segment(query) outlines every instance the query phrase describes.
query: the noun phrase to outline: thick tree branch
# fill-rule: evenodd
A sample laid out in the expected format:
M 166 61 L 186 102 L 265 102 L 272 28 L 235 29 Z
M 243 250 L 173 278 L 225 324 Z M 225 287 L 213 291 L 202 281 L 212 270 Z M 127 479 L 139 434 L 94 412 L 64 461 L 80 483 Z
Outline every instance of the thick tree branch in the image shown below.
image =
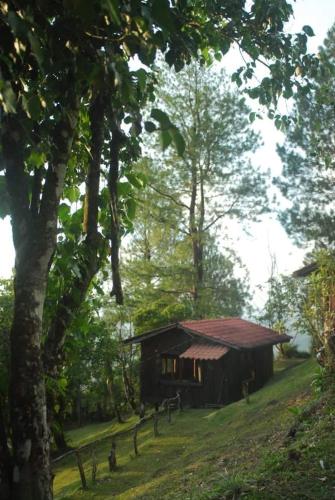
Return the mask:
M 90 108 L 91 144 L 91 156 L 87 178 L 86 187 L 87 217 L 87 237 L 81 245 L 83 259 L 80 269 L 80 276 L 75 276 L 64 294 L 59 301 L 56 309 L 54 318 L 49 329 L 44 348 L 44 364 L 46 373 L 52 376 L 57 376 L 63 359 L 63 346 L 67 329 L 83 301 L 92 280 L 99 268 L 98 253 L 100 239 L 98 232 L 98 208 L 101 158 L 104 135 L 104 100 L 102 95 L 98 94 L 93 100 Z
M 78 105 L 77 98 L 74 98 L 71 107 L 58 123 L 55 126 L 53 133 L 53 142 L 51 154 L 51 159 L 48 167 L 41 201 L 39 221 L 39 227 L 40 233 L 47 236 L 46 240 L 47 244 L 51 243 L 55 244 L 57 223 L 57 217 L 59 202 L 63 190 L 67 166 L 71 152 L 78 116 Z
M 21 253 L 23 249 L 24 243 L 28 244 L 30 232 L 29 193 L 29 181 L 24 169 L 24 132 L 20 125 L 18 116 L 9 115 L 4 118 L 2 125 L 2 132 L 1 136 L 2 150 L 5 167 L 5 173 L 10 202 L 10 206 L 12 221 L 14 244 L 18 260 L 20 260 Z

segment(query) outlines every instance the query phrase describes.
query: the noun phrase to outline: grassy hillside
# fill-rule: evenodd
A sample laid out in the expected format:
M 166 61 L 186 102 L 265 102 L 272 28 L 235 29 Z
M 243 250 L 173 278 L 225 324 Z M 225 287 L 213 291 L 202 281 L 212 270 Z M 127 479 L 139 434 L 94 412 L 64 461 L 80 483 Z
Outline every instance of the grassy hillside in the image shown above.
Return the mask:
M 86 475 L 89 480 L 89 490 L 84 492 L 80 489 L 79 474 L 73 456 L 67 459 L 55 469 L 56 475 L 54 485 L 57 499 L 106 499 L 110 498 L 127 499 L 193 499 L 246 498 L 252 499 L 323 498 L 335 498 L 335 471 L 333 414 L 331 408 L 321 400 L 302 411 L 311 398 L 310 384 L 315 377 L 316 366 L 312 360 L 300 363 L 289 361 L 278 366 L 275 376 L 263 389 L 252 395 L 249 406 L 243 400 L 219 410 L 186 410 L 180 414 L 173 414 L 171 425 L 164 418 L 159 425 L 160 436 L 154 439 L 151 424 L 146 425 L 139 433 L 139 456 L 135 457 L 130 436 L 117 440 L 118 470 L 112 473 L 108 471 L 107 461 L 110 445 L 108 440 L 97 447 L 98 471 L 98 481 L 95 486 L 90 483 L 91 463 L 89 453 L 84 454 Z M 73 445 L 77 446 L 121 428 L 108 424 L 100 424 L 69 432 Z M 120 427 L 131 426 L 134 421 L 130 421 Z M 290 428 L 292 437 L 286 436 Z

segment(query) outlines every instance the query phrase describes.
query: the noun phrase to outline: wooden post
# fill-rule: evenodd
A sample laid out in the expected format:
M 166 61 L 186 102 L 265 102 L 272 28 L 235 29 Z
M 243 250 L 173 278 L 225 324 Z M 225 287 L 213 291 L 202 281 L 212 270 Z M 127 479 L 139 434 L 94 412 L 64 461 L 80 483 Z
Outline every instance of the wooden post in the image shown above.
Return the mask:
M 95 448 L 96 447 L 92 446 L 92 483 L 95 484 L 96 482 L 97 466 L 96 453 Z
M 168 399 L 167 404 L 167 412 L 168 422 L 171 423 L 171 413 L 170 402 Z
M 133 442 L 134 446 L 135 455 L 137 456 L 138 455 L 137 440 L 137 434 L 139 426 L 139 424 L 136 424 L 134 428 Z
M 158 437 L 159 433 L 158 432 L 158 413 L 156 412 L 154 413 L 153 414 L 153 418 L 154 432 L 154 436 L 157 437 Z
M 182 408 L 181 395 L 179 391 L 177 393 L 177 402 L 179 414 L 182 410 Z
M 113 439 L 112 443 L 112 447 L 110 453 L 108 457 L 109 469 L 110 472 L 114 471 L 116 468 L 117 463 L 116 458 L 116 443 Z
M 85 474 L 81 458 L 80 452 L 77 449 L 75 452 L 77 460 L 78 469 L 79 469 L 82 486 L 84 490 L 88 490 L 87 486 Z
M 242 389 L 243 395 L 245 399 L 247 404 L 251 403 L 250 402 L 249 395 L 249 381 L 244 381 L 242 384 Z

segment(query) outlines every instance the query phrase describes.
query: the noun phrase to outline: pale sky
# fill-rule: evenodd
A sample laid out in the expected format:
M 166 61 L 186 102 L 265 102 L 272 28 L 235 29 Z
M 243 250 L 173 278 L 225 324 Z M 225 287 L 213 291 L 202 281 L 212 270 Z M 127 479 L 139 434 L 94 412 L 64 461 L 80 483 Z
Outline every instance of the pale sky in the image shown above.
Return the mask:
M 278 273 L 291 273 L 301 265 L 306 249 L 298 249 L 288 238 L 285 231 L 273 215 L 263 217 L 261 222 L 250 226 L 248 236 L 242 232 L 238 224 L 231 224 L 229 228 L 231 243 L 250 273 L 250 282 L 254 292 L 254 305 L 261 306 L 265 297 L 259 290 L 259 286 L 264 286 L 269 276 L 271 264 L 270 253 L 276 256 Z M 286 29 L 291 32 L 299 31 L 306 24 L 311 25 L 316 36 L 309 39 L 309 51 L 315 52 L 322 43 L 328 31 L 335 20 L 335 0 L 297 0 L 294 4 L 294 17 Z M 270 169 L 272 177 L 281 173 L 281 163 L 276 151 L 276 143 L 283 141 L 283 135 L 276 130 L 271 120 L 265 119 L 255 124 L 260 132 L 264 145 L 254 154 L 253 162 L 263 169 Z M 8 218 L 4 221 L 0 221 L 0 277 L 10 277 L 12 268 L 14 264 L 14 252 L 12 243 L 10 223 Z M 232 71 L 236 66 L 240 66 L 240 62 L 236 56 L 236 53 L 228 54 L 223 61 L 228 73 Z

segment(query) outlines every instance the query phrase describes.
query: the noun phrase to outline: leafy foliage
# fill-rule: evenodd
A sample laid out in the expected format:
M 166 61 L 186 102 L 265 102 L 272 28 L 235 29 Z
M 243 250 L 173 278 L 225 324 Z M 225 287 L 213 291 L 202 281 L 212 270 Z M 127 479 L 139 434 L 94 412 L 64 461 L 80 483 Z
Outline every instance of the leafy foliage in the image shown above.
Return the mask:
M 335 369 L 335 336 L 334 332 L 335 310 L 334 304 L 335 290 L 335 267 L 333 255 L 326 251 L 320 251 L 317 256 L 318 269 L 309 277 L 306 298 L 304 305 L 303 318 L 312 337 L 314 347 L 317 352 L 318 362 L 325 367 L 327 371 L 334 373 Z
M 334 195 L 333 184 L 334 156 L 335 147 L 334 142 L 334 129 L 335 117 L 333 104 L 334 100 L 335 42 L 335 28 L 333 27 L 329 32 L 323 46 L 319 52 L 320 65 L 312 83 L 312 92 L 307 96 L 296 94 L 294 98 L 295 103 L 291 123 L 287 131 L 287 137 L 285 143 L 277 148 L 284 166 L 282 176 L 274 181 L 280 188 L 283 194 L 291 203 L 290 207 L 281 213 L 281 220 L 289 234 L 300 244 L 307 240 L 315 242 L 318 247 L 333 245 L 334 241 L 334 216 L 333 201 Z

